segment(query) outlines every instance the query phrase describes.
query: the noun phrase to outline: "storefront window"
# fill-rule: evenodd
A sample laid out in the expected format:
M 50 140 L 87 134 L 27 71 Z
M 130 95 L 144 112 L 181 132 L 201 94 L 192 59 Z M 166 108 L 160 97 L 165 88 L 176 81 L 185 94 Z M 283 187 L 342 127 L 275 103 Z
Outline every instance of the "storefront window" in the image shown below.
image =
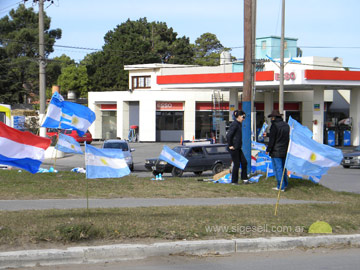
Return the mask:
M 160 111 L 156 112 L 156 126 L 157 130 L 183 130 L 184 114 L 184 112 L 170 111 L 169 112 L 165 111 Z

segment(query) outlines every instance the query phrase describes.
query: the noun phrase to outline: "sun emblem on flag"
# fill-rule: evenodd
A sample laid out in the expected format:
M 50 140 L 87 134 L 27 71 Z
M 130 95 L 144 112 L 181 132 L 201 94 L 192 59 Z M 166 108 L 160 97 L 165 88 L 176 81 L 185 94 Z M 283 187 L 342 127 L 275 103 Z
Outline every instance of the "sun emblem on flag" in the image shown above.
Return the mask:
M 73 144 L 72 145 L 71 143 L 71 147 L 74 151 L 75 147 Z
M 171 159 L 173 163 L 175 160 L 175 158 L 173 157 Z
M 101 158 L 100 157 L 100 160 L 104 165 L 108 166 L 109 165 L 106 160 L 107 159 Z
M 310 157 L 310 161 L 312 162 L 316 161 L 316 157 L 317 158 L 315 153 L 311 153 Z
M 79 119 L 75 116 L 73 116 L 72 119 L 72 123 L 73 125 L 77 125 L 79 123 Z

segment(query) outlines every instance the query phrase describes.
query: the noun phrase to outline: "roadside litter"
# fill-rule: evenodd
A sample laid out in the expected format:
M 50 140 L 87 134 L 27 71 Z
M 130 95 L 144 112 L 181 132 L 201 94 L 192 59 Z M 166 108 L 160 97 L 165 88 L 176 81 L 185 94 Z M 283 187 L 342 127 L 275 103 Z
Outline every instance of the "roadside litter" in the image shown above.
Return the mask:
M 156 174 L 155 178 L 151 178 L 150 180 L 157 181 L 163 181 L 166 179 L 164 178 L 163 178 L 161 173 L 157 175 Z
M 86 173 L 86 170 L 85 169 L 80 167 L 75 167 L 77 168 L 73 168 L 71 171 L 73 172 L 80 173 Z
M 52 167 L 48 168 L 50 169 L 39 168 L 39 169 L 37 173 L 57 173 L 59 172 Z M 18 171 L 21 172 L 21 170 Z

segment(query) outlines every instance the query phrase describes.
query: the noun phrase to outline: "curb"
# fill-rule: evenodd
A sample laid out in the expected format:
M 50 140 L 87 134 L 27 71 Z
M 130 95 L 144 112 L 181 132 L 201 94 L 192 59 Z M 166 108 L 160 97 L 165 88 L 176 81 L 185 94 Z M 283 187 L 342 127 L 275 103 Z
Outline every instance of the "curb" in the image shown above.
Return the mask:
M 267 251 L 286 250 L 298 248 L 306 248 L 327 247 L 337 245 L 343 245 L 360 246 L 360 233 L 353 235 L 326 235 L 303 237 L 278 237 L 264 238 L 244 239 L 222 240 L 187 241 L 147 244 L 125 244 L 102 246 L 80 247 L 72 247 L 65 249 L 31 250 L 3 252 L 0 253 L 0 269 L 22 267 L 47 266 L 53 265 L 93 263 L 115 261 L 142 259 L 154 256 L 165 256 L 181 254 L 201 255 L 208 254 L 223 254 L 239 252 L 254 252 Z

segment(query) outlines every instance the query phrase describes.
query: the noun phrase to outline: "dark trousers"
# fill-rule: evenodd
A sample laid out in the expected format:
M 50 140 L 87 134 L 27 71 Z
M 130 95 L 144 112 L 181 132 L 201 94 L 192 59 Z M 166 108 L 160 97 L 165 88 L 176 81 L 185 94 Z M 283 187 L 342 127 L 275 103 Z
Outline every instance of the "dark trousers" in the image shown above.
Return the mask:
M 232 159 L 233 163 L 232 176 L 232 183 L 238 183 L 238 179 L 240 164 L 241 162 L 241 179 L 244 180 L 248 179 L 247 174 L 247 161 L 241 149 L 237 149 L 235 150 L 230 150 L 230 152 Z

